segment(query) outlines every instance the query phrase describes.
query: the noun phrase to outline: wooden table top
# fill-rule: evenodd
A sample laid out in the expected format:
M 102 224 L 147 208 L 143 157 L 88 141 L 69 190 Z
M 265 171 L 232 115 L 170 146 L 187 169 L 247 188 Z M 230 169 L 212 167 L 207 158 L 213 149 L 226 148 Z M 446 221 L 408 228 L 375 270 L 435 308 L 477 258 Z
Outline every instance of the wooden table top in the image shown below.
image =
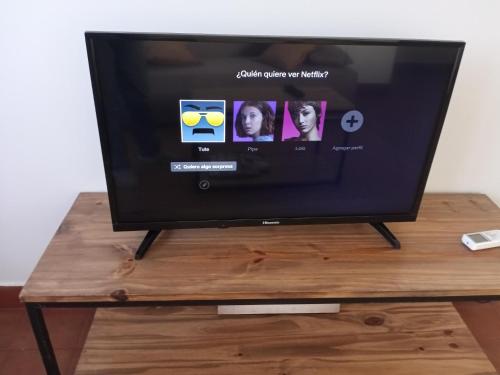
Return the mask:
M 142 260 L 135 261 L 133 256 L 146 232 L 112 232 L 108 202 L 106 193 L 82 193 L 78 197 L 39 262 L 21 293 L 21 300 L 25 302 L 59 302 L 164 301 L 276 299 L 437 297 L 500 296 L 500 248 L 471 253 L 460 241 L 462 233 L 500 228 L 500 209 L 484 194 L 425 194 L 417 222 L 389 223 L 389 227 L 402 243 L 402 250 L 394 250 L 369 224 L 339 224 L 169 230 L 162 233 Z

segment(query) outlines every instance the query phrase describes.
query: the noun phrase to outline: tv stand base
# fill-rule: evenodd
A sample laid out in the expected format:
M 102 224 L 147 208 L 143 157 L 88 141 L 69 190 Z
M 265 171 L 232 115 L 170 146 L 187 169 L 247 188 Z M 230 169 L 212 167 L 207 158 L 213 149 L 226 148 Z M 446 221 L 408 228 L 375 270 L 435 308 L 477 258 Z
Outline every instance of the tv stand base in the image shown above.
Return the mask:
M 137 251 L 135 255 L 135 259 L 138 260 L 142 259 L 149 248 L 154 241 L 157 237 L 160 234 L 161 230 L 149 230 L 143 240 L 139 246 Z
M 158 236 L 162 230 L 149 230 L 143 240 L 139 246 L 137 251 L 135 255 L 135 259 L 138 260 L 142 259 L 154 241 Z M 371 222 L 370 224 L 391 244 L 394 249 L 400 249 L 401 247 L 399 240 L 395 236 L 382 222 Z
M 370 222 L 370 224 L 391 244 L 394 249 L 400 249 L 401 247 L 399 240 L 396 237 L 390 230 L 390 229 L 386 227 L 384 223 L 380 222 Z

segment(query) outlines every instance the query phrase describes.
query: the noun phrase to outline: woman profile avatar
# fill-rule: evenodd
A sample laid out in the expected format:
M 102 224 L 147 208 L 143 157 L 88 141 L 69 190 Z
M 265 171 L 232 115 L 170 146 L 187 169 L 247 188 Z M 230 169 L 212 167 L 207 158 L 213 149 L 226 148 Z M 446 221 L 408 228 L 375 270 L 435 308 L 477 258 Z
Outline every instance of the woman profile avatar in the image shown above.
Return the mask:
M 269 103 L 265 101 L 246 101 L 241 104 L 235 120 L 235 128 L 237 137 L 233 137 L 235 141 L 244 141 L 237 138 L 246 138 L 250 137 L 252 142 L 272 142 L 274 139 L 274 128 L 275 114 Z
M 290 101 L 288 104 L 288 110 L 295 127 L 299 133 L 299 136 L 285 139 L 283 141 L 321 141 L 320 129 L 320 125 L 322 118 L 321 101 Z

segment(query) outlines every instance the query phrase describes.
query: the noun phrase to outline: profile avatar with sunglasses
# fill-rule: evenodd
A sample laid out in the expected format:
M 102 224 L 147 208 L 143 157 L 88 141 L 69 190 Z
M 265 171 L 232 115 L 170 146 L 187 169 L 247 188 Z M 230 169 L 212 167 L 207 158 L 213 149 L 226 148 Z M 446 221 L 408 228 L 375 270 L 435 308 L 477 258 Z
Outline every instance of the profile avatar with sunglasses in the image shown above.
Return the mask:
M 180 100 L 181 139 L 183 143 L 221 143 L 225 142 L 225 100 Z

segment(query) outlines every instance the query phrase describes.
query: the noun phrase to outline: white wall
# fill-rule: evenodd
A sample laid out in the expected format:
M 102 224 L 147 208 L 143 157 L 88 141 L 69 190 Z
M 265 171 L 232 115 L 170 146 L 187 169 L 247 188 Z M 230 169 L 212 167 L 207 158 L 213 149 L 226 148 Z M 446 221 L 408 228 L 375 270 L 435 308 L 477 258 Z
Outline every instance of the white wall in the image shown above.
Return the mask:
M 104 1 L 88 0 L 79 2 L 47 0 L 43 1 L 5 1 L 0 8 L 0 285 L 20 285 L 24 283 L 79 191 L 105 191 L 105 184 L 83 34 L 85 30 L 324 36 L 450 39 L 465 40 L 467 45 L 446 121 L 427 187 L 427 191 L 483 192 L 500 204 L 500 148 L 496 146 L 500 140 L 499 90 L 500 86 L 500 27 L 496 26 L 500 5 L 497 0 L 428 0 L 412 1 L 390 0 L 308 1 L 304 2 L 257 0 L 249 1 L 136 1 L 124 0 Z

